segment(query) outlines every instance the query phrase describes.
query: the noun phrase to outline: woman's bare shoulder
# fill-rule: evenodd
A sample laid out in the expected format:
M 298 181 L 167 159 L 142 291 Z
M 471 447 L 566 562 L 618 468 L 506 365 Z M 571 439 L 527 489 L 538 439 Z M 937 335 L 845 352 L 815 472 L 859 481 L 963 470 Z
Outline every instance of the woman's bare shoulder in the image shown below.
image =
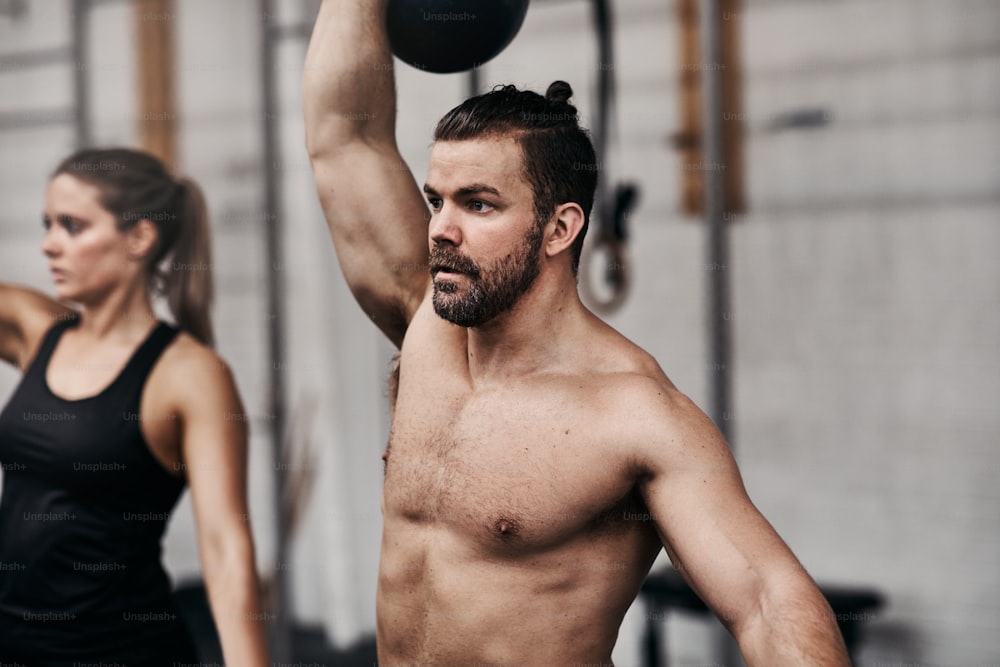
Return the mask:
M 33 288 L 21 285 L 0 283 L 0 358 L 16 366 L 24 368 L 37 351 L 43 337 L 55 322 L 75 316 L 75 311 Z

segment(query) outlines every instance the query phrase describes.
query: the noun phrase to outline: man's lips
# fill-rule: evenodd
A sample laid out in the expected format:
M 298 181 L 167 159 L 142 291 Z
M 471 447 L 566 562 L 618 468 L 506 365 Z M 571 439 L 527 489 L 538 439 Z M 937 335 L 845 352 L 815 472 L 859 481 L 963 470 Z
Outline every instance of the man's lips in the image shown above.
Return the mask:
M 467 275 L 466 272 L 454 267 L 445 265 L 433 265 L 431 268 L 431 272 L 434 277 L 442 274 L 449 276 Z
M 434 278 L 443 273 L 447 277 L 467 276 L 472 279 L 479 278 L 479 271 L 477 266 L 473 261 L 454 250 L 443 246 L 434 246 L 431 250 L 428 262 L 431 274 Z

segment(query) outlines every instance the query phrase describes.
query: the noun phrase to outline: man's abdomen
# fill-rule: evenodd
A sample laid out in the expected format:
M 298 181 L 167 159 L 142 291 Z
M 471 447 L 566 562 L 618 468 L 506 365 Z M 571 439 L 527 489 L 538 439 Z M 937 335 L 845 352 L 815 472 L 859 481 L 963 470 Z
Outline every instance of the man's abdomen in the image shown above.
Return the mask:
M 485 551 L 479 543 L 453 531 L 447 526 L 419 524 L 386 516 L 377 604 L 380 665 L 539 665 L 610 664 L 610 656 L 622 617 L 636 594 L 656 552 L 648 536 L 620 534 L 613 539 L 574 539 L 558 548 L 539 553 L 515 555 Z

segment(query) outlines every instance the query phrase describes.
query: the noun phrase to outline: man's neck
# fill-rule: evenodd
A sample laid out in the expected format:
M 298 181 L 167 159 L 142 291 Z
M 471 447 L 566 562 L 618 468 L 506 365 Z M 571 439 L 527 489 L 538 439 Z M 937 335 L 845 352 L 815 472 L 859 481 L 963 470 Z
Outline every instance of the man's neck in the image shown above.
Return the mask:
M 528 292 L 524 294 L 511 310 L 498 316 L 483 326 L 468 329 L 469 370 L 474 382 L 490 382 L 518 377 L 558 366 L 561 362 L 561 354 L 568 349 L 567 343 L 574 338 L 587 311 L 580 300 L 574 281 L 542 281 L 540 277 Z

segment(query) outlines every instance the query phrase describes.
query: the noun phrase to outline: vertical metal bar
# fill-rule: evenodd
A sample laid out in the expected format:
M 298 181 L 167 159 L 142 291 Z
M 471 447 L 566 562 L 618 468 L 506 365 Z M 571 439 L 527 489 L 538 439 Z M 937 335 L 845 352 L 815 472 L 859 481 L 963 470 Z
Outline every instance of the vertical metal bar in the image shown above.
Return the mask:
M 597 91 L 596 111 L 592 136 L 597 161 L 598 179 L 594 205 L 602 234 L 611 224 L 611 206 L 609 194 L 611 187 L 607 165 L 607 147 L 610 142 L 609 134 L 611 102 L 614 94 L 612 74 L 613 60 L 613 28 L 608 0 L 592 0 L 592 20 L 597 33 L 598 49 Z
M 467 72 L 466 83 L 467 90 L 466 93 L 466 97 L 471 97 L 479 95 L 481 91 L 481 71 L 479 67 L 474 67 Z
M 669 667 L 669 656 L 665 649 L 665 643 L 663 638 L 659 620 L 661 609 L 655 602 L 649 601 L 647 605 L 647 617 L 642 640 L 643 667 Z
M 731 375 L 730 334 L 729 328 L 730 314 L 728 241 L 724 207 L 723 172 L 724 166 L 722 128 L 722 101 L 719 0 L 702 0 L 701 5 L 703 116 L 703 162 L 705 205 L 707 224 L 707 249 L 708 295 L 710 416 L 732 447 Z
M 723 176 L 724 162 L 722 114 L 722 77 L 723 65 L 720 33 L 721 19 L 719 0 L 701 0 L 700 24 L 702 40 L 703 162 L 705 209 L 707 225 L 707 266 L 709 278 L 708 302 L 710 407 L 709 414 L 733 450 L 731 397 L 730 298 L 730 270 Z M 738 647 L 727 630 L 719 629 L 719 637 L 723 663 L 732 667 L 743 664 Z
M 70 6 L 71 12 L 71 60 L 75 114 L 74 115 L 74 141 L 77 149 L 89 146 L 91 142 L 90 130 L 89 93 L 87 85 L 88 65 L 86 57 L 88 44 L 87 37 L 87 25 L 89 18 L 90 0 L 73 0 Z
M 284 336 L 281 297 L 284 292 L 283 272 L 273 269 L 283 262 L 283 233 L 281 221 L 280 152 L 277 130 L 275 66 L 276 50 L 275 30 L 271 26 L 275 13 L 272 0 L 259 0 L 258 20 L 260 25 L 261 57 L 259 64 L 260 74 L 264 210 L 265 260 L 267 280 L 267 326 L 270 381 L 269 404 L 273 466 L 276 547 L 275 556 L 277 566 L 273 574 L 275 614 L 270 630 L 270 650 L 272 660 L 280 663 L 292 661 L 291 644 L 290 599 L 286 566 L 289 553 L 288 533 L 284 508 L 286 493 L 285 466 L 279 465 L 284 459 L 286 408 L 285 404 L 284 351 Z

